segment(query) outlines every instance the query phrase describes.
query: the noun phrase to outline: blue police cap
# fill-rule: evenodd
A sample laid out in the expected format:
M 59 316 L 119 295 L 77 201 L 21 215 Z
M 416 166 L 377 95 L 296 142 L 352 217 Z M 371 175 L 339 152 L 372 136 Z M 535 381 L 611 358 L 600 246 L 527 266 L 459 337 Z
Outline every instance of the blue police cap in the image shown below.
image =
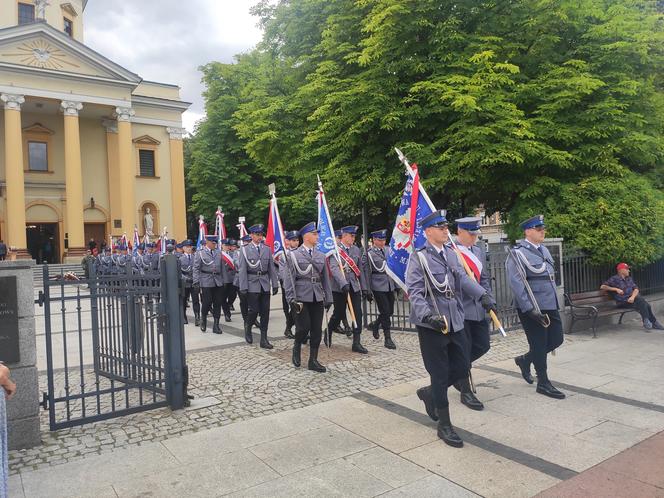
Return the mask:
M 342 233 L 342 231 L 340 230 L 335 230 L 334 235 L 335 233 L 335 237 L 341 237 Z
M 121 251 L 126 250 L 127 250 L 127 246 L 123 245 L 118 245 L 117 244 L 116 249 Z
M 178 243 L 174 246 L 179 249 L 183 248 L 183 247 L 182 243 Z
M 190 239 L 186 239 L 182 241 L 180 245 L 183 247 L 190 247 L 194 244 L 193 243 Z
M 263 224 L 257 224 L 252 226 L 248 229 L 249 233 L 258 234 L 263 234 L 265 233 L 265 229 Z
M 541 226 L 545 227 L 544 219 L 544 215 L 536 215 L 520 223 L 520 228 L 525 231 L 525 230 Z
M 248 234 L 244 236 L 239 239 L 243 242 L 248 242 L 252 240 L 250 235 Z
M 385 229 L 375 231 L 371 232 L 371 238 L 376 239 L 385 240 L 387 237 L 387 230 Z
M 447 226 L 448 222 L 446 218 L 446 210 L 436 210 L 422 219 L 420 223 L 422 228 L 425 229 L 434 226 Z
M 211 242 L 218 243 L 218 239 L 219 239 L 218 235 L 207 235 L 206 238 L 206 240 Z
M 342 235 L 343 234 L 351 234 L 355 235 L 357 233 L 358 227 L 359 226 L 350 225 L 352 226 L 346 226 L 341 228 Z
M 305 225 L 299 230 L 299 234 L 301 235 L 305 235 L 306 233 L 315 232 L 319 232 L 319 231 L 316 226 L 316 222 L 310 222 Z
M 137 247 L 137 249 L 142 250 L 146 249 L 145 248 L 145 243 L 140 243 Z
M 177 241 L 174 239 L 168 239 L 167 241 L 167 245 L 173 245 L 173 246 L 177 245 Z
M 232 238 L 229 238 L 228 241 L 228 245 L 231 246 L 236 246 L 238 245 L 238 241 Z
M 299 232 L 296 230 L 291 230 L 293 231 L 289 231 L 285 232 L 284 237 L 285 235 L 286 240 L 295 240 L 299 238 Z
M 224 245 L 228 245 L 228 238 L 225 238 L 221 239 L 221 244 Z
M 146 247 L 151 248 L 155 248 L 156 246 L 156 244 L 152 242 L 146 244 Z
M 465 230 L 473 234 L 479 234 L 481 230 L 481 217 L 465 217 L 454 220 L 458 228 Z

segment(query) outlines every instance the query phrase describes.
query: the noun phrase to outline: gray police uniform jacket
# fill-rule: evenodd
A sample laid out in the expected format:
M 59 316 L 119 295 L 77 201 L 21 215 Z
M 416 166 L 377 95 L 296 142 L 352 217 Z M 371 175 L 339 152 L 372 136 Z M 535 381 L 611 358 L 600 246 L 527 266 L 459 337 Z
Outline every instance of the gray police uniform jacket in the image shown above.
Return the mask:
M 478 245 L 474 245 L 469 248 L 478 259 L 482 265 L 479 284 L 483 287 L 495 305 L 495 300 L 492 293 L 491 284 L 491 276 L 487 266 L 487 258 L 486 253 L 482 246 Z M 465 320 L 480 321 L 487 319 L 487 313 L 482 306 L 480 300 L 472 298 L 469 294 L 465 293 L 463 297 L 463 303 Z M 456 257 L 463 268 L 463 263 Z M 445 246 L 451 248 L 450 244 Z
M 354 245 L 349 248 L 345 248 L 342 244 L 338 244 L 338 252 L 345 251 L 355 263 L 360 273 L 359 278 L 347 263 L 339 256 L 343 270 L 340 267 L 335 254 L 329 258 L 328 264 L 332 275 L 331 287 L 333 292 L 339 292 L 347 282 L 355 293 L 364 290 L 368 290 L 365 273 L 362 270 L 362 256 L 360 248 Z
M 132 266 L 134 274 L 142 275 L 145 273 L 145 269 L 143 261 L 143 255 L 138 253 L 136 253 L 132 258 Z
M 191 288 L 193 284 L 193 273 L 195 254 L 191 254 L 183 253 L 178 256 L 179 260 L 181 275 L 185 288 Z
M 238 250 L 232 252 L 232 258 L 235 265 L 236 271 L 235 271 L 232 283 L 236 288 L 239 288 L 239 272 L 238 272 L 240 257 L 240 251 L 238 248 Z
M 219 251 L 215 250 L 211 250 L 206 247 L 197 252 L 194 259 L 193 272 L 193 284 L 198 283 L 201 288 L 222 287 L 224 282 L 223 277 L 223 271 L 221 259 Z
M 362 267 L 369 289 L 376 292 L 390 292 L 396 290 L 397 286 L 390 276 L 386 272 L 386 258 L 389 254 L 390 249 L 387 245 L 383 250 L 376 247 L 372 247 L 362 256 Z
M 287 255 L 294 250 L 289 249 L 285 249 L 285 256 L 279 259 L 279 261 L 275 263 L 279 280 L 281 285 L 283 286 L 286 278 L 288 278 L 287 273 L 292 270 L 292 266 L 293 266 L 291 261 L 288 262 L 288 266 L 284 259 L 289 256 Z
M 513 294 L 516 306 L 521 312 L 525 313 L 533 309 L 533 305 L 529 297 L 522 279 L 517 271 L 513 256 L 518 257 L 525 271 L 528 283 L 541 310 L 557 310 L 559 306 L 556 290 L 554 261 L 549 251 L 544 245 L 540 245 L 542 253 L 533 245 L 526 241 L 520 241 L 514 248 L 515 254 L 510 254 L 506 262 L 506 271 Z
M 107 275 L 111 274 L 111 268 L 112 262 L 110 256 L 100 255 L 98 256 L 97 269 L 98 273 L 102 275 Z
M 233 284 L 237 273 L 237 264 L 235 261 L 234 254 L 235 250 L 230 252 L 225 252 L 226 256 L 233 262 L 233 267 L 232 267 L 222 259 L 222 264 L 224 267 L 224 284 Z
M 411 307 L 410 322 L 417 326 L 433 329 L 428 323 L 424 323 L 425 316 L 441 314 L 446 316 L 449 325 L 456 333 L 464 329 L 464 316 L 463 299 L 465 294 L 474 299 L 478 299 L 487 292 L 482 286 L 468 277 L 459 262 L 455 253 L 448 247 L 443 248 L 445 259 L 428 241 L 424 247 L 414 252 L 410 255 L 406 271 L 406 284 Z M 429 279 L 429 284 L 425 284 L 425 271 L 420 260 L 419 254 L 423 255 L 433 277 L 439 284 L 443 284 L 447 281 L 445 288 L 448 292 L 441 292 Z M 431 289 L 435 297 L 435 306 L 432 294 L 426 290 Z
M 294 300 L 301 302 L 324 302 L 324 304 L 332 304 L 331 278 L 326 266 L 326 258 L 323 253 L 314 248 L 311 257 L 306 247 L 301 246 L 294 250 L 287 252 L 288 262 L 282 261 L 281 265 L 286 298 L 289 303 Z
M 267 246 L 261 243 L 258 247 L 254 243 L 250 243 L 240 249 L 238 272 L 239 276 L 239 288 L 241 292 L 247 291 L 252 293 L 269 292 L 271 288 L 279 288 L 279 283 L 276 268 L 271 252 Z

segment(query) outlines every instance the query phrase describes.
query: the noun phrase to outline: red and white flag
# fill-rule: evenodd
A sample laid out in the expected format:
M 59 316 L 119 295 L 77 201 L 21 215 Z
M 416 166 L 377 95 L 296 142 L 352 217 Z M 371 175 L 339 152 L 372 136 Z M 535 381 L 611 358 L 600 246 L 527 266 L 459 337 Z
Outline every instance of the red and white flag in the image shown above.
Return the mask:
M 475 276 L 477 282 L 479 282 L 483 266 L 481 262 L 473 252 L 468 248 L 464 246 L 457 244 L 457 247 L 461 254 L 464 259 Z

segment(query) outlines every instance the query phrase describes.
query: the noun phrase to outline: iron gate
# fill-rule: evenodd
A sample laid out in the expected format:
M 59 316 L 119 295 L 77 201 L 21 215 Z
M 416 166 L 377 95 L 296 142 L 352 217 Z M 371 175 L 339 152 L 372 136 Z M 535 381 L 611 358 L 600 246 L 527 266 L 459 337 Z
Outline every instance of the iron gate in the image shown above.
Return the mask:
M 94 265 L 89 266 L 89 279 L 78 280 L 65 274 L 50 275 L 48 265 L 43 266 L 43 288 L 37 301 L 44 309 L 44 321 L 48 378 L 48 390 L 43 395 L 43 407 L 49 411 L 50 430 L 56 430 L 166 406 L 177 409 L 188 405 L 182 302 L 183 295 L 177 258 L 171 254 L 161 259 L 160 274 L 150 275 L 133 274 L 130 264 L 126 266 L 124 274 L 100 275 Z

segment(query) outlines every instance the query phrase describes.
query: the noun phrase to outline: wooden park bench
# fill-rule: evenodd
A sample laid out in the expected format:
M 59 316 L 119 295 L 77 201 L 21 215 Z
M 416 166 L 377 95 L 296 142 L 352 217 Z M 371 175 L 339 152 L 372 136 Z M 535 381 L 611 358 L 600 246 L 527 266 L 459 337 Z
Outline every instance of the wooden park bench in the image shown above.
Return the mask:
M 572 294 L 564 294 L 566 305 L 570 307 L 571 320 L 568 333 L 572 333 L 573 326 L 576 321 L 587 320 L 592 319 L 592 324 L 593 338 L 597 338 L 596 329 L 596 323 L 598 317 L 608 316 L 620 314 L 618 323 L 621 324 L 625 314 L 632 312 L 637 312 L 637 309 L 617 307 L 615 301 L 607 291 L 596 290 L 596 291 Z

